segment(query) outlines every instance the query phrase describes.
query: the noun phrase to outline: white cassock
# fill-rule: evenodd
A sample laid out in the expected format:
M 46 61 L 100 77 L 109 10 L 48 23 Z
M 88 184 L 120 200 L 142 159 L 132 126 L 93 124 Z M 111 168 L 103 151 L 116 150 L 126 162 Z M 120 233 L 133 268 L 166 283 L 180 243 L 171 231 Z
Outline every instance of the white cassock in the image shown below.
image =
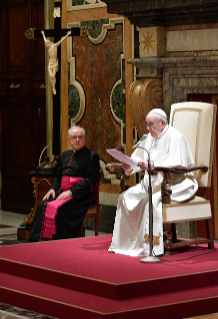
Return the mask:
M 108 251 L 131 256 L 149 256 L 149 197 L 148 193 L 149 179 L 148 173 L 146 172 L 142 182 L 130 188 L 119 196 L 112 241 Z M 186 139 L 182 134 L 172 127 L 167 125 L 155 140 L 149 133 L 147 140 L 143 140 L 139 145 L 143 147 L 150 153 L 150 159 L 154 166 L 161 166 L 170 167 L 178 165 L 188 167 L 194 165 L 194 160 L 190 148 Z M 163 180 L 162 172 L 156 175 L 151 177 L 152 190 L 153 216 L 153 251 L 155 255 L 160 255 L 164 253 L 163 238 L 162 207 L 161 194 L 161 184 Z M 185 174 L 172 174 L 170 188 L 172 191 L 171 200 L 182 202 L 192 197 L 196 192 L 198 188 L 198 184 L 194 177 L 193 173 Z M 138 148 L 134 152 L 131 157 L 139 161 L 147 161 L 148 155 L 143 149 Z M 134 168 L 133 173 L 139 172 L 141 168 Z

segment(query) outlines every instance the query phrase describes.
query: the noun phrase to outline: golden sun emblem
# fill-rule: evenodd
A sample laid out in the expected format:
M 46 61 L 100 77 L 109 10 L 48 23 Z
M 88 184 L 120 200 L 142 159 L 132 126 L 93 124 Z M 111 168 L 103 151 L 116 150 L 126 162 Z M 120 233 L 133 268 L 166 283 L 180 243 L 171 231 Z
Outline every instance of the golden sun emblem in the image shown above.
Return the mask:
M 149 48 L 153 49 L 154 50 L 153 46 L 152 45 L 153 42 L 157 42 L 154 40 L 152 40 L 153 34 L 155 33 L 152 33 L 149 37 L 149 33 L 147 30 L 147 36 L 145 36 L 142 32 L 143 38 L 144 36 L 144 41 L 140 42 L 140 43 L 144 44 L 143 52 L 147 47 L 147 51 L 149 55 Z

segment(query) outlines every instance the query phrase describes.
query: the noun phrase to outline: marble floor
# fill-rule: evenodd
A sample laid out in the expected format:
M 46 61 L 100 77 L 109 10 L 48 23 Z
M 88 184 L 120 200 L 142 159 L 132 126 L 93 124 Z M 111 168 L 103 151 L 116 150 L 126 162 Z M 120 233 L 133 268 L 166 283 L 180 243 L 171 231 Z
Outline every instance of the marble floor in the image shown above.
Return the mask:
M 0 210 L 0 246 L 2 245 L 9 244 L 9 241 L 11 241 L 11 244 L 16 243 L 17 237 L 17 230 L 20 225 L 23 221 L 26 216 L 27 215 L 14 213 L 12 212 L 8 212 Z M 94 231 L 90 230 L 85 230 L 85 236 L 88 237 L 95 236 L 95 235 Z M 99 235 L 105 235 L 105 233 L 103 233 L 99 232 Z M 18 243 L 23 243 L 21 241 Z M 27 241 L 23 241 L 24 242 L 26 242 Z
M 23 220 L 26 215 L 19 214 L 10 212 L 7 212 L 0 210 L 0 246 L 14 244 L 18 243 L 17 240 L 17 229 L 23 221 Z M 33 319 L 60 319 L 47 316 L 27 310 L 5 304 L 0 302 L 0 319 L 14 319 L 18 318 L 23 319 L 28 319 L 32 318 Z M 216 314 L 212 314 L 208 315 L 189 318 L 190 319 L 218 319 L 218 313 Z M 85 236 L 87 237 L 95 235 L 93 230 L 85 230 Z M 100 235 L 104 235 L 104 233 L 100 233 Z M 74 319 L 80 319 L 79 317 Z M 173 319 L 172 317 L 168 319 Z
M 15 235 L 17 232 L 17 228 L 19 227 L 26 215 L 9 212 L 4 211 L 0 210 L 0 238 L 4 237 L 5 236 Z

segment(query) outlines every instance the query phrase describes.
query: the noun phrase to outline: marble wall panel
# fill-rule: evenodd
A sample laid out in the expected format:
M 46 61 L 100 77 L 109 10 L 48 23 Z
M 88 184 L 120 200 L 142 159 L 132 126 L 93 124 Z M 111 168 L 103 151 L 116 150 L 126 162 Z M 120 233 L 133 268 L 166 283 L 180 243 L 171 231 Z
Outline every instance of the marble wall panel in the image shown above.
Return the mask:
M 170 52 L 175 52 L 198 51 L 203 51 L 218 50 L 218 29 L 202 29 L 200 30 L 191 30 L 171 31 L 167 32 L 167 51 Z
M 72 56 L 75 62 L 75 71 L 69 66 L 69 120 L 71 124 L 75 123 L 85 128 L 86 132 L 86 145 L 91 149 L 97 152 L 104 163 L 114 161 L 106 151 L 107 148 L 116 148 L 120 151 L 122 146 L 123 134 L 122 130 L 125 123 L 125 81 L 123 76 L 125 69 L 123 50 L 123 23 L 114 24 L 114 28 L 109 28 L 105 31 L 104 25 L 110 25 L 110 21 L 91 21 L 83 24 L 91 28 L 90 39 L 79 37 L 73 39 Z M 100 42 L 102 31 L 104 29 L 105 34 Z M 74 82 L 70 79 L 74 71 Z

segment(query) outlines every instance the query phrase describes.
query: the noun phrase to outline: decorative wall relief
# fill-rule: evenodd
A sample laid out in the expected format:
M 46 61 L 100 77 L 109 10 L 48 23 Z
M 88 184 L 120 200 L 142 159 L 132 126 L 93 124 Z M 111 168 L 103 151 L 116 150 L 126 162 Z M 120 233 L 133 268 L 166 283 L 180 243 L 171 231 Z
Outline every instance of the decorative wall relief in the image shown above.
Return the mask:
M 170 113 L 170 108 L 173 103 L 187 101 L 188 94 L 218 94 L 218 68 L 216 65 L 218 61 L 217 58 L 213 60 L 214 66 L 212 66 L 209 57 L 205 57 L 199 58 L 200 64 L 197 57 L 188 57 L 183 59 L 183 63 L 182 64 L 178 57 L 178 62 L 175 61 L 175 68 L 164 68 L 164 82 L 163 89 L 164 101 L 165 109 Z M 192 66 L 187 68 L 187 62 L 192 61 Z
M 125 125 L 125 99 L 126 95 L 125 88 L 125 76 L 124 78 L 125 67 L 123 50 L 123 18 L 102 20 L 82 22 L 81 26 L 88 26 L 91 30 L 90 36 L 87 38 L 78 37 L 73 39 L 73 44 L 70 38 L 68 44 L 69 80 L 69 125 L 77 124 L 85 128 L 86 132 L 86 143 L 89 148 L 97 152 L 104 164 L 113 161 L 111 157 L 105 150 L 109 148 L 126 149 L 123 140 Z M 78 23 L 70 23 L 68 27 L 76 27 L 80 26 Z M 104 177 L 111 178 L 106 171 Z M 114 179 L 113 175 L 113 183 L 117 183 Z
M 144 125 L 146 117 L 149 111 L 154 108 L 162 108 L 163 104 L 163 95 L 162 80 L 158 79 L 137 79 L 131 86 L 129 91 L 130 95 L 130 112 L 137 130 L 139 137 L 146 133 L 146 128 Z
M 128 62 L 136 66 L 136 80 L 132 84 L 129 91 L 130 97 L 130 112 L 139 137 L 146 133 L 147 129 L 144 125 L 146 117 L 149 111 L 154 108 L 163 108 L 163 93 L 162 74 L 155 64 L 148 67 L 144 63 L 145 60 L 152 60 L 165 55 L 165 28 L 156 26 L 154 27 L 150 27 L 142 28 L 136 27 L 134 34 L 135 43 L 139 44 L 138 52 L 135 47 L 135 58 Z
M 165 31 L 164 27 L 151 27 L 147 28 L 137 28 L 139 32 L 139 51 L 140 57 L 157 56 L 164 56 L 165 52 Z
M 101 7 L 105 7 L 106 5 L 103 1 L 99 0 L 68 0 L 68 11 L 76 10 L 89 9 Z

